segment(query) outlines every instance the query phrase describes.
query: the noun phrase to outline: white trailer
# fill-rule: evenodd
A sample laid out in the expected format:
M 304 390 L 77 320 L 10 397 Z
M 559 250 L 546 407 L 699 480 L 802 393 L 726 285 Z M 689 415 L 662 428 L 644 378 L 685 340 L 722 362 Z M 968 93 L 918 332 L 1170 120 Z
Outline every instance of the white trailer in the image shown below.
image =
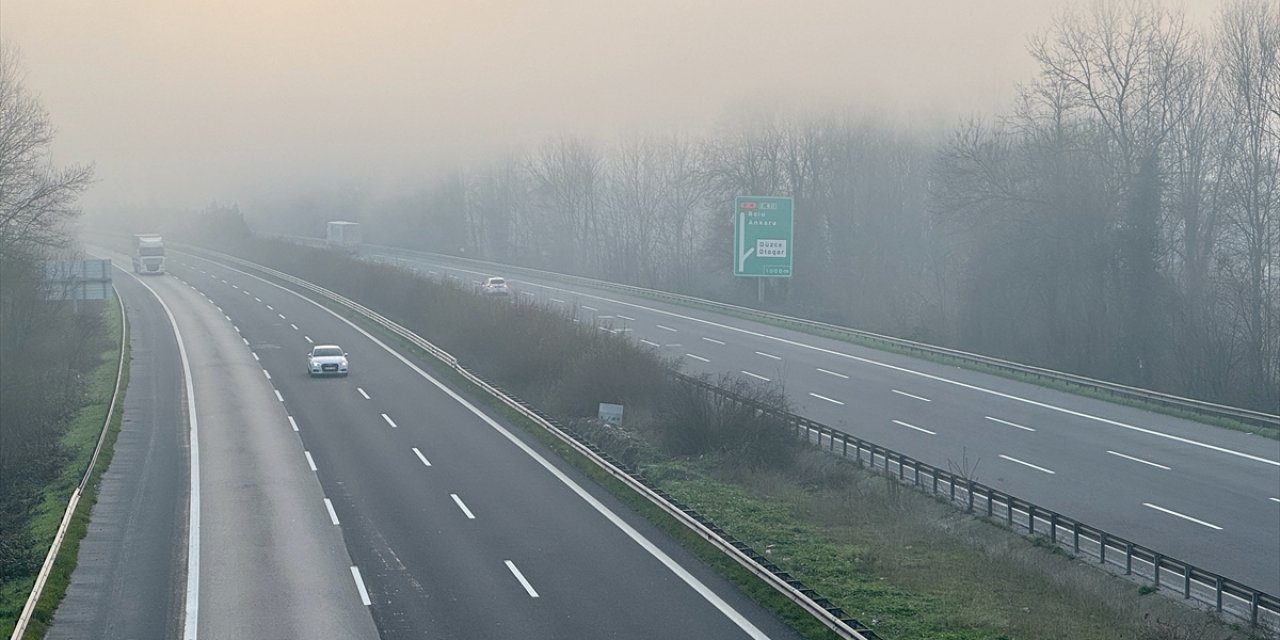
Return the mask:
M 362 241 L 360 223 L 345 221 L 329 221 L 327 225 L 326 245 L 332 248 L 341 248 L 354 251 Z
M 136 234 L 134 238 L 134 250 L 132 255 L 133 271 L 138 274 L 165 274 L 165 251 L 162 238 L 159 234 Z

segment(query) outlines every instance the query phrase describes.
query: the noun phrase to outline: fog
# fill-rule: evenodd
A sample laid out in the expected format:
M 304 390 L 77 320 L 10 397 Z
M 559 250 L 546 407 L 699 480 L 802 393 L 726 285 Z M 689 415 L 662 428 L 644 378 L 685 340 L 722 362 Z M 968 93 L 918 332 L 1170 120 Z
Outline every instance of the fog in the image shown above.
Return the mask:
M 326 1 L 122 1 L 6 0 L 0 10 L 1 33 L 21 51 L 26 87 L 41 99 L 57 129 L 54 163 L 94 162 L 97 182 L 82 198 L 86 210 L 134 206 L 194 208 L 215 200 L 243 203 L 279 201 L 337 185 L 391 193 L 433 180 L 441 173 L 562 133 L 606 137 L 637 131 L 698 131 L 734 114 L 792 109 L 868 108 L 900 120 L 952 120 L 965 112 L 992 113 L 1013 99 L 1016 83 L 1032 79 L 1036 67 L 1026 52 L 1027 35 L 1047 27 L 1059 3 L 1019 0 L 831 0 L 767 1 L 657 0 L 643 3 L 590 0 L 431 2 L 397 0 L 370 3 Z M 1217 2 L 1188 5 L 1192 17 L 1209 15 Z

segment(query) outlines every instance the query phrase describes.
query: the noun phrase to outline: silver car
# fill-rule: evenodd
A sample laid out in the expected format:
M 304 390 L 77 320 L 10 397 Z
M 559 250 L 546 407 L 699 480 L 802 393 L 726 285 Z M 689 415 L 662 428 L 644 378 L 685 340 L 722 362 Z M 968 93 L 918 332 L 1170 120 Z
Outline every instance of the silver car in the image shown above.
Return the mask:
M 307 355 L 307 370 L 310 376 L 334 375 L 339 376 L 348 376 L 348 356 L 339 345 L 315 345 Z
M 488 277 L 481 285 L 481 291 L 484 295 L 495 296 L 508 296 L 510 292 L 509 286 L 503 277 Z

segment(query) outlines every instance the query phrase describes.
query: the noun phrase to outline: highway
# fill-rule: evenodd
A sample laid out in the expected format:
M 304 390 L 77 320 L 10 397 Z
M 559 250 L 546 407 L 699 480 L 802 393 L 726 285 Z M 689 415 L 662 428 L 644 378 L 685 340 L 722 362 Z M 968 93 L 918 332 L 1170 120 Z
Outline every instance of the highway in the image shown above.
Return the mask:
M 688 373 L 732 373 L 764 383 L 782 384 L 797 413 L 942 468 L 967 472 L 975 480 L 1270 593 L 1280 593 L 1280 441 L 1066 393 L 1021 382 L 705 311 L 538 277 L 529 277 L 434 255 L 363 246 L 364 256 L 413 268 L 426 276 L 474 282 L 485 276 L 505 276 L 515 292 L 605 330 L 625 333 L 643 345 L 680 360 Z
M 384 344 L 316 304 L 257 278 L 189 256 L 170 256 L 170 275 L 141 280 L 171 312 L 185 349 L 197 435 L 190 462 L 199 482 L 190 489 L 189 565 L 185 593 L 185 637 L 500 638 L 795 638 L 794 632 L 536 440 L 478 408 Z M 352 373 L 348 378 L 312 379 L 305 372 L 305 351 L 320 342 L 341 344 L 351 355 Z M 179 378 L 175 362 L 164 376 Z

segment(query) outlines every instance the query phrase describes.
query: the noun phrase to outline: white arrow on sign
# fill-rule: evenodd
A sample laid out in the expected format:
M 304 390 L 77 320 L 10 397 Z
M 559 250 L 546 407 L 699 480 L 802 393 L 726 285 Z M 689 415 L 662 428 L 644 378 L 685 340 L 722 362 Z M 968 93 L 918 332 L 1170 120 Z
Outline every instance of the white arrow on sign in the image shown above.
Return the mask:
M 737 273 L 743 273 L 745 270 L 745 261 L 755 252 L 755 248 L 747 249 L 746 246 L 745 229 L 746 217 L 746 212 L 739 212 L 738 217 L 739 257 Z

